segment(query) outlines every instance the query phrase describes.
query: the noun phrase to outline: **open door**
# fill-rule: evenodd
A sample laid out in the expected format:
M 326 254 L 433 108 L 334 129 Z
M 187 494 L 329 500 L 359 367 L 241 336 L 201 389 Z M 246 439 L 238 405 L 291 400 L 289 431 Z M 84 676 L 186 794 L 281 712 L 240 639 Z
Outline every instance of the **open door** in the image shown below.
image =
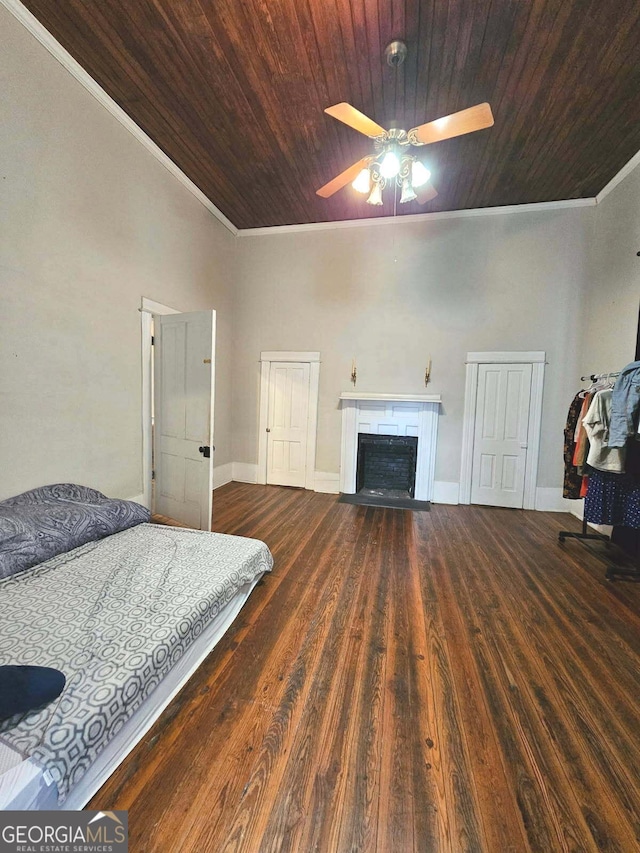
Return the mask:
M 213 460 L 213 419 L 215 362 L 215 311 L 198 312 L 155 316 L 154 391 L 154 433 L 155 512 L 172 518 L 194 528 L 210 531 L 212 518 Z

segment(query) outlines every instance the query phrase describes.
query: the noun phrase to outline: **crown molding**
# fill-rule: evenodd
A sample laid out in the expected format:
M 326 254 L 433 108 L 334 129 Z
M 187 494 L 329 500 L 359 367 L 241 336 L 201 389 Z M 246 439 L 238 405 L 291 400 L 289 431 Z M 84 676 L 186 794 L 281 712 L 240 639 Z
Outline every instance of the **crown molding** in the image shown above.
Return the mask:
M 235 226 L 187 176 L 125 112 L 88 73 L 19 0 L 0 0 L 0 4 L 6 8 L 50 53 L 101 105 L 105 108 L 209 211 L 236 237 L 239 232 Z
M 622 168 L 605 186 L 596 196 L 595 200 L 598 205 L 611 193 L 613 189 L 629 175 L 640 163 L 640 152 L 639 150 Z
M 262 227 L 238 230 L 238 237 L 247 237 L 297 232 L 318 231 L 360 227 L 371 227 L 392 224 L 404 224 L 436 220 L 465 218 L 485 216 L 560 210 L 570 208 L 593 207 L 596 203 L 595 198 L 587 198 L 515 205 L 459 210 L 381 217 L 372 217 L 363 219 Z

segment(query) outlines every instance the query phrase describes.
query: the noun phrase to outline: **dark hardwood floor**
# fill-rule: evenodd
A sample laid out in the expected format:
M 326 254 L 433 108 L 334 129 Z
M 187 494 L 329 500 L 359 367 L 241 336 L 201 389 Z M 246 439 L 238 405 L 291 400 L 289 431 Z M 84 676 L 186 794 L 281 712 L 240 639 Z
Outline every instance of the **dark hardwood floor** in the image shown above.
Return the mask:
M 214 493 L 215 530 L 263 539 L 273 551 L 275 568 L 256 589 L 231 629 L 146 737 L 89 805 L 96 809 L 129 808 L 130 850 L 163 853 L 388 851 L 394 853 L 565 851 L 640 851 L 640 584 L 607 582 L 599 555 L 575 541 L 557 545 L 557 531 L 579 523 L 565 515 L 473 507 L 434 506 L 430 513 L 340 505 L 334 496 L 282 488 L 231 484 Z

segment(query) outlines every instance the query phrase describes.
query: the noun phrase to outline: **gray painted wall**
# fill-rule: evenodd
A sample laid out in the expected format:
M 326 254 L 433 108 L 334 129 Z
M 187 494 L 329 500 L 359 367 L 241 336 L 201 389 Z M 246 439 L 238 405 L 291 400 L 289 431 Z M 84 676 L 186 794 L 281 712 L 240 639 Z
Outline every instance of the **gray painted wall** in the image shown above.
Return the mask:
M 237 240 L 0 5 L 0 85 L 2 92 L 0 165 L 0 499 L 48 482 L 76 481 L 125 498 L 142 493 L 141 430 L 140 299 L 143 295 L 181 310 L 218 309 L 216 421 L 217 465 L 230 461 L 231 376 L 230 371 L 232 284 Z
M 439 429 L 436 481 L 459 481 L 466 352 L 471 351 L 546 350 L 548 363 L 545 387 L 539 486 L 556 488 L 562 481 L 562 430 L 579 363 L 580 323 L 594 208 L 578 208 L 549 212 L 496 215 L 241 238 L 235 306 L 233 398 L 234 416 L 234 461 L 256 463 L 260 350 L 320 350 L 321 360 L 317 470 L 336 473 L 339 469 L 341 423 L 338 399 L 342 390 L 351 390 L 349 378 L 352 357 L 358 362 L 358 391 L 424 393 L 423 375 L 429 352 L 434 364 L 428 392 L 441 394 L 444 404 Z
M 339 393 L 349 389 L 351 358 L 358 360 L 358 390 L 424 392 L 423 373 L 430 352 L 434 376 L 428 390 L 443 396 L 436 479 L 458 481 L 464 393 L 464 360 L 467 350 L 545 349 L 548 355 L 539 485 L 552 488 L 561 485 L 561 435 L 566 409 L 580 373 L 618 368 L 633 357 L 638 301 L 640 230 L 640 168 L 625 180 L 596 208 L 430 221 L 234 239 L 124 128 L 91 97 L 5 9 L 0 7 L 3 48 L 0 58 L 0 79 L 3 93 L 0 165 L 0 498 L 46 482 L 72 479 L 124 497 L 141 493 L 140 330 L 137 308 L 143 295 L 182 310 L 218 309 L 216 463 L 257 461 L 259 354 L 262 349 L 319 349 L 322 354 L 317 470 L 338 473 L 340 434 Z
M 585 331 L 582 337 L 581 364 L 582 374 L 616 371 L 634 359 L 640 297 L 640 259 L 636 254 L 640 249 L 640 166 L 637 166 L 595 209 L 595 239 L 591 248 L 588 283 L 585 295 Z

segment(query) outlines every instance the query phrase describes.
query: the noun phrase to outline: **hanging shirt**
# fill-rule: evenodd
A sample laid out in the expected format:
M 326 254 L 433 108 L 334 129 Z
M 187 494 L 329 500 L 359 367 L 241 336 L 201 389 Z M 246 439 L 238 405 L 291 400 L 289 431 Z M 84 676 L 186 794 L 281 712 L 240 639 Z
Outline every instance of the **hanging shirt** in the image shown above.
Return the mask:
M 633 435 L 640 403 L 640 361 L 636 361 L 627 365 L 621 372 L 616 381 L 613 393 L 610 436 L 609 441 L 609 447 L 623 448 L 629 436 Z
M 612 401 L 612 389 L 605 389 L 596 393 L 583 420 L 583 425 L 589 439 L 590 446 L 586 461 L 589 466 L 598 470 L 616 473 L 623 473 L 625 469 L 625 448 L 612 447 L 608 445 L 610 428 Z

